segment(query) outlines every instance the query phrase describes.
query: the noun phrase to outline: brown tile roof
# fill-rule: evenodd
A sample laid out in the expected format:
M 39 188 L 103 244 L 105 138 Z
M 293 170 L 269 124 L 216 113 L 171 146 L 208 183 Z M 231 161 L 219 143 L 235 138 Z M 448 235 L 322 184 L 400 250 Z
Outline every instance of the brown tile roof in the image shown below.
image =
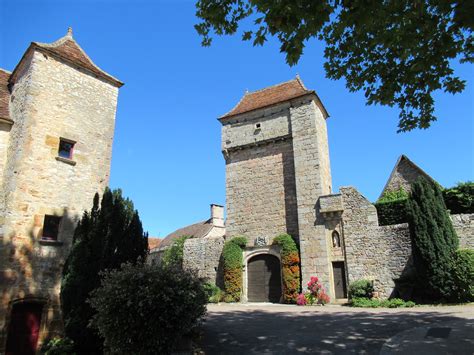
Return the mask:
M 221 119 L 247 112 L 262 108 L 286 101 L 309 94 L 315 94 L 315 91 L 306 88 L 298 76 L 295 79 L 256 91 L 252 92 L 246 92 L 239 102 L 231 111 L 220 117 Z
M 60 58 L 65 61 L 78 66 L 107 81 L 118 87 L 122 87 L 123 83 L 98 67 L 93 62 L 79 45 L 72 37 L 72 31 L 70 28 L 66 35 L 58 40 L 50 44 L 36 42 L 32 42 L 22 59 L 26 57 L 26 55 L 30 50 L 34 50 L 36 49 L 46 53 Z M 14 81 L 16 69 L 19 67 L 19 63 L 12 74 L 12 78 Z
M 151 250 L 155 248 L 159 247 L 160 243 L 161 245 L 162 240 L 161 238 L 153 237 L 148 237 L 148 246 L 149 250 Z
M 8 81 L 10 77 L 11 73 L 8 72 L 2 69 L 0 69 L 0 119 L 11 121 L 9 113 L 10 92 L 8 88 Z
M 173 244 L 174 241 L 181 237 L 188 236 L 195 238 L 201 238 L 207 235 L 213 226 L 210 219 L 205 221 L 199 222 L 182 228 L 175 231 L 166 236 L 160 244 L 160 248 L 167 247 Z

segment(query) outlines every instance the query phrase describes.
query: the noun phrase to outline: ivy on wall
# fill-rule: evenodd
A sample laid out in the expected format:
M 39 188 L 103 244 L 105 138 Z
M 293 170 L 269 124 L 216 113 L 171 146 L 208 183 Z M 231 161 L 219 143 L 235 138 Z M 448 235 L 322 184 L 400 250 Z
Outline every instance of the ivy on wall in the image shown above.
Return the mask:
M 225 242 L 221 256 L 222 260 L 224 279 L 224 289 L 226 294 L 224 298 L 225 302 L 236 302 L 240 301 L 243 285 L 242 269 L 243 261 L 243 249 L 246 245 L 247 241 L 246 237 L 235 237 Z
M 283 234 L 276 237 L 273 241 L 273 245 L 280 245 L 281 251 L 280 249 L 283 284 L 283 301 L 286 303 L 296 303 L 300 288 L 300 259 L 297 244 L 291 236 L 287 234 Z

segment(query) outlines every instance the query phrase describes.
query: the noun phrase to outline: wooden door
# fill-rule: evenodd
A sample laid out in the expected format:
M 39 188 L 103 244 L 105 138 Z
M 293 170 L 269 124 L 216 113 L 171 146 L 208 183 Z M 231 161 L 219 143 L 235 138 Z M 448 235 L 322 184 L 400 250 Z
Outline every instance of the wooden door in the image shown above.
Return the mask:
M 6 348 L 6 355 L 35 355 L 38 341 L 40 326 L 42 309 L 43 305 L 38 303 L 18 303 L 13 306 L 8 332 Z
M 346 284 L 345 271 L 344 262 L 333 262 L 333 274 L 334 278 L 335 298 L 338 299 L 345 298 L 347 297 Z
M 278 258 L 272 255 L 266 254 L 261 254 L 249 259 L 247 272 L 248 280 L 248 301 L 253 302 L 268 302 L 279 303 L 281 296 L 281 276 L 280 263 Z

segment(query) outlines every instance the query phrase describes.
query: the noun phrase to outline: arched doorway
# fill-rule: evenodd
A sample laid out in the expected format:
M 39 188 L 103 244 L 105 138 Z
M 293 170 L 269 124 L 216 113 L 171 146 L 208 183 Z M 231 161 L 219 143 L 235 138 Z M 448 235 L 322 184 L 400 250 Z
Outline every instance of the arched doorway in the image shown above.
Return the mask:
M 247 292 L 248 302 L 268 302 L 279 303 L 281 296 L 281 272 L 280 261 L 276 256 L 269 254 L 259 254 L 249 259 L 248 263 L 247 274 L 248 279 L 247 284 L 248 290 Z

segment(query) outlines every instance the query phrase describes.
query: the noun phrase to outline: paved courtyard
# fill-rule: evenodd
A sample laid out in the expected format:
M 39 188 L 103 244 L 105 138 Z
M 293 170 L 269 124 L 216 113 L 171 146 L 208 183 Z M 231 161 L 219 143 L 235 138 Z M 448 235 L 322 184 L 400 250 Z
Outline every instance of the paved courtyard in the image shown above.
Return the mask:
M 367 354 L 474 354 L 474 305 L 441 307 L 417 307 L 409 309 L 366 309 L 337 306 L 313 307 L 301 307 L 285 305 L 259 304 L 235 305 L 208 305 L 208 315 L 204 327 L 202 348 L 206 354 L 286 354 L 309 353 L 344 354 L 348 353 Z

